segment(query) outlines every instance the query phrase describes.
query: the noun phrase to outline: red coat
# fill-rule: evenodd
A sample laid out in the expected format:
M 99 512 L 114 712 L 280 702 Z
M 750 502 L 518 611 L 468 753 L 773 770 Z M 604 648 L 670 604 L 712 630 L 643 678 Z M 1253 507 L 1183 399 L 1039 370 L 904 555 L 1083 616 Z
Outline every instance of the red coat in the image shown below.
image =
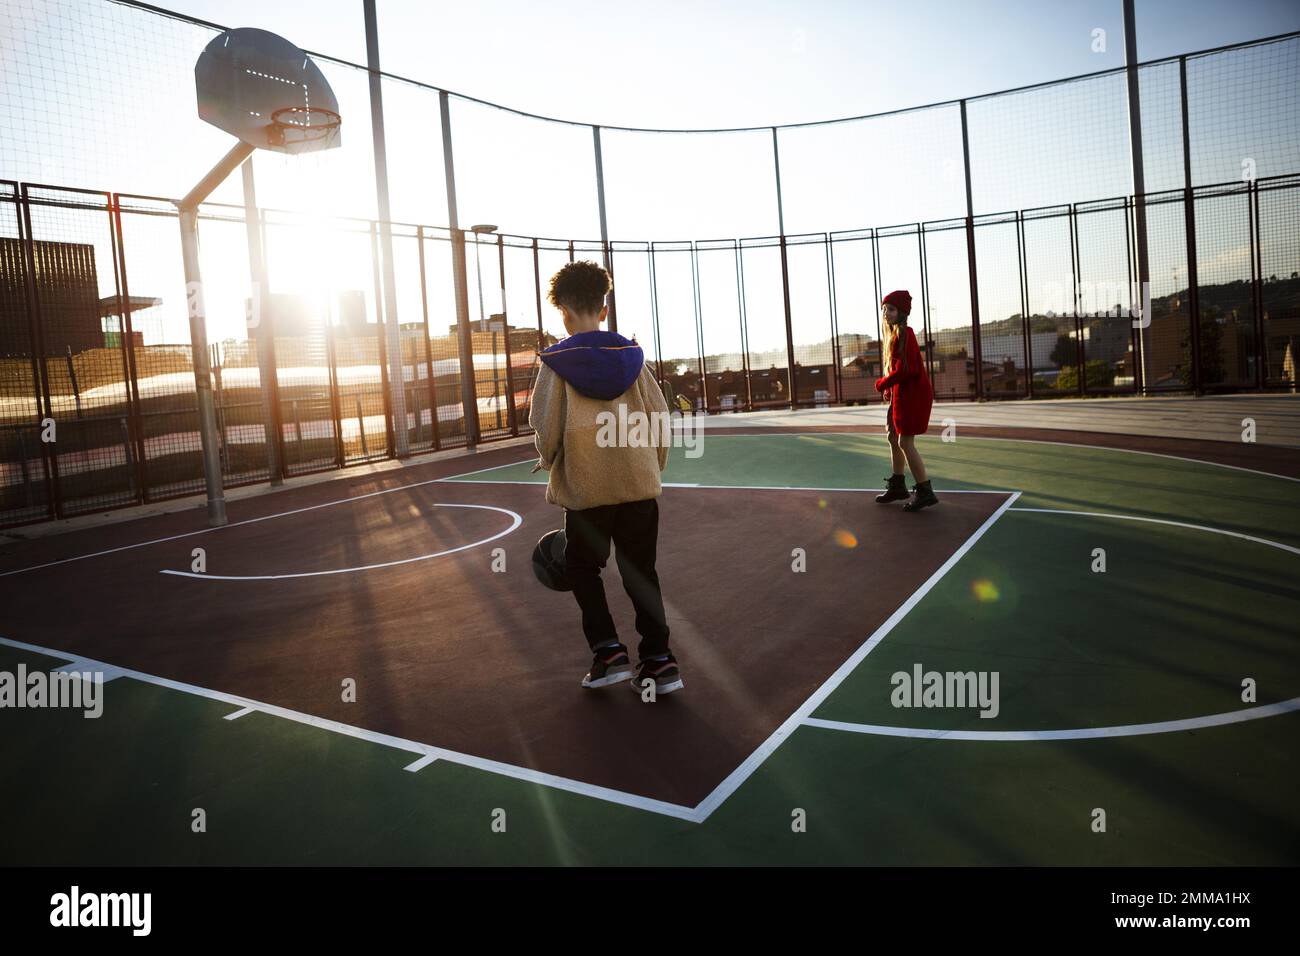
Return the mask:
M 913 330 L 905 326 L 905 336 L 895 336 L 893 347 L 894 360 L 890 374 L 876 381 L 875 387 L 890 404 L 889 415 L 895 431 L 902 436 L 924 434 L 928 428 L 933 400 L 933 391 L 926 367 Z M 905 350 L 906 363 L 900 362 L 898 354 L 900 347 Z

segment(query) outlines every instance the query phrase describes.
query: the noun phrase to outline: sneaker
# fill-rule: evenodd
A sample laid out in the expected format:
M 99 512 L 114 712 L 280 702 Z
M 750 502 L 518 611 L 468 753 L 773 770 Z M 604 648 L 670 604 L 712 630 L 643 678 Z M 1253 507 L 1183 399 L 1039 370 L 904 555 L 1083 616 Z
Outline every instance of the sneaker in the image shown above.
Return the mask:
M 654 679 L 656 686 L 656 694 L 661 695 L 671 693 L 680 689 L 684 686 L 675 657 L 670 652 L 665 659 L 653 660 L 643 660 L 638 664 L 636 676 L 631 685 L 635 693 L 642 693 L 645 679 Z
M 599 688 L 615 684 L 632 677 L 633 669 L 626 648 L 620 644 L 600 648 L 595 652 L 590 670 L 582 680 L 582 687 L 587 688 Z

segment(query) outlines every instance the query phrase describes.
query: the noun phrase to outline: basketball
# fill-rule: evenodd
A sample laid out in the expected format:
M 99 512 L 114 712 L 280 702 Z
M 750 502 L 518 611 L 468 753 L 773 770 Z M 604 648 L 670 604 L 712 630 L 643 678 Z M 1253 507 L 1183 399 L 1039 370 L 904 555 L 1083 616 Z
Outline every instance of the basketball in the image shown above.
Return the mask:
M 564 592 L 573 590 L 568 578 L 565 558 L 566 540 L 564 529 L 557 529 L 547 533 L 540 538 L 535 547 L 532 556 L 532 564 L 535 575 L 544 586 L 551 590 Z

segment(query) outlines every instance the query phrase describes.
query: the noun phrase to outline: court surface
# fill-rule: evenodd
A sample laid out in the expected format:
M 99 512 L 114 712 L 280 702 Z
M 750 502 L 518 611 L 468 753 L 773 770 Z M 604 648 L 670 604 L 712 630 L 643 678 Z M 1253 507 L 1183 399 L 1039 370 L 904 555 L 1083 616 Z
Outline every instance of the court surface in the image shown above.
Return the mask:
M 661 502 L 660 573 L 686 690 L 647 704 L 623 686 L 592 694 L 576 686 L 588 661 L 571 597 L 541 589 L 527 564 L 533 542 L 559 522 L 521 445 L 232 501 L 230 527 L 209 531 L 195 509 L 0 546 L 0 670 L 72 665 L 106 672 L 104 716 L 92 721 L 66 710 L 0 710 L 5 861 L 83 863 L 1296 863 L 1300 659 L 1296 645 L 1300 585 L 1300 487 L 1295 451 L 1230 443 L 986 429 L 920 439 L 943 504 L 915 516 L 870 501 L 889 469 L 884 438 L 851 426 L 710 429 L 698 459 L 674 449 Z M 895 707 L 892 675 L 922 670 L 998 673 L 998 716 L 967 708 Z M 606 582 L 624 640 L 636 639 L 612 561 Z M 201 836 L 189 827 L 196 806 L 211 823 Z M 1108 816 L 1104 834 L 1091 827 L 1098 807 Z

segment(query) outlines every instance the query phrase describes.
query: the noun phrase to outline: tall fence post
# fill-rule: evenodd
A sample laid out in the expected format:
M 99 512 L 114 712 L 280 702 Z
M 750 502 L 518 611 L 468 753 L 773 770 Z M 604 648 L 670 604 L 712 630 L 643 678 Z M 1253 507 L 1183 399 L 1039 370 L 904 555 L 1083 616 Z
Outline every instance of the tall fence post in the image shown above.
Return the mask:
M 19 230 L 23 238 L 22 247 L 26 294 L 25 303 L 29 328 L 29 343 L 32 355 L 33 383 L 39 419 L 49 418 L 54 421 L 42 329 L 40 298 L 37 286 L 37 273 L 35 259 L 35 240 L 32 225 L 28 189 L 25 183 L 17 199 Z M 63 518 L 62 492 L 57 452 L 48 441 L 40 440 L 44 464 L 50 517 Z M 42 430 L 38 420 L 38 434 Z
M 791 409 L 797 408 L 797 376 L 793 338 L 786 237 L 785 233 L 779 153 L 778 132 L 775 126 L 771 127 L 774 163 L 779 232 L 779 240 L 787 349 L 789 400 Z
M 363 0 L 372 127 L 372 137 L 379 222 L 379 242 L 382 264 L 382 306 L 381 316 L 387 341 L 388 378 L 387 401 L 392 438 L 391 453 L 398 458 L 410 457 L 404 368 L 397 303 L 385 134 L 375 0 Z
M 974 230 L 967 111 L 967 102 L 964 98 L 960 103 L 966 208 L 965 226 L 967 245 L 969 286 L 972 326 L 972 354 L 974 365 L 974 387 L 976 400 L 984 399 L 982 349 L 979 304 L 976 247 Z
M 390 350 L 388 346 L 387 326 L 381 275 L 381 258 L 379 238 L 379 223 L 371 222 L 370 227 L 372 270 L 376 308 L 376 340 L 383 406 L 388 455 L 396 457 L 396 434 L 404 432 L 406 425 L 406 413 L 402 412 L 400 428 L 392 399 L 394 387 L 404 393 L 399 396 L 404 407 L 405 396 L 401 381 L 395 383 L 389 373 Z M 400 355 L 397 359 L 399 376 L 401 372 Z
M 916 223 L 916 232 L 918 243 L 918 267 L 920 279 L 920 304 L 921 326 L 920 344 L 926 361 L 927 373 L 933 381 L 934 375 L 934 350 L 931 346 L 933 342 L 930 325 L 928 300 L 929 302 L 928 268 L 926 249 L 924 223 Z M 884 372 L 884 365 L 882 361 L 882 375 Z
M 1249 181 L 1247 198 L 1250 215 L 1250 233 L 1252 288 L 1252 302 L 1255 324 L 1256 368 L 1255 385 L 1257 390 L 1263 390 L 1267 377 L 1265 368 L 1267 359 L 1262 297 L 1262 262 L 1260 237 L 1259 193 L 1257 180 L 1253 178 Z
M 472 334 L 470 326 L 466 269 L 467 265 L 465 232 L 459 228 L 449 101 L 449 93 L 440 90 L 440 108 L 449 223 L 451 239 L 453 279 L 456 303 L 462 405 L 467 450 L 473 450 L 478 443 L 480 434 L 477 401 L 477 389 L 474 372 Z
M 695 241 L 691 241 L 689 251 L 692 274 L 692 285 L 696 348 L 700 381 L 700 394 L 703 409 L 707 415 L 709 409 L 709 392 L 707 379 L 708 371 L 705 360 L 704 349 L 702 302 L 698 263 L 698 250 Z
M 1017 268 L 1023 325 L 1026 384 L 1025 398 L 1034 398 L 1033 391 L 1034 374 L 1032 340 L 1033 331 L 1031 326 L 1028 299 L 1027 265 L 1025 259 L 1024 247 L 1023 212 L 1017 211 L 1015 220 L 1017 235 L 1016 239 L 1017 251 Z
M 828 307 L 832 334 L 831 345 L 833 388 L 828 388 L 828 403 L 842 404 L 841 369 L 841 353 L 834 265 L 833 238 L 831 233 L 823 233 L 824 247 L 824 255 L 827 277 Z
M 1080 264 L 1077 229 L 1077 212 L 1076 203 L 1069 206 L 1069 222 L 1071 247 L 1072 289 L 1072 311 L 1074 323 L 1078 395 L 1083 398 L 1086 393 L 1086 354 L 1080 308 Z
M 663 352 L 658 313 L 657 282 L 655 243 L 651 240 L 647 253 L 651 299 L 651 313 L 653 334 L 655 343 L 657 376 L 660 387 L 664 389 L 667 384 L 664 373 Z
M 601 135 L 601 127 L 592 125 L 597 195 L 600 231 L 602 246 L 603 265 L 613 279 L 614 266 L 608 231 L 605 192 Z M 609 297 L 608 327 L 610 331 L 617 332 L 616 288 L 612 288 Z
M 1144 357 L 1150 334 L 1151 316 L 1146 314 L 1145 307 L 1150 280 L 1146 215 L 1146 203 L 1140 105 L 1140 92 L 1135 25 L 1134 0 L 1124 0 L 1124 23 L 1127 93 L 1130 147 L 1135 208 L 1135 222 L 1138 280 L 1137 298 Z M 1084 370 L 1081 366 L 1080 379 L 1084 378 Z
M 116 194 L 110 194 L 110 230 L 115 261 L 115 269 L 118 275 L 119 309 L 121 313 L 120 333 L 128 391 L 128 414 L 124 421 L 127 430 L 128 454 L 128 465 L 138 489 L 138 500 L 148 503 L 149 498 L 145 470 L 145 457 L 143 409 L 139 393 L 137 361 L 134 348 L 134 333 L 119 200 Z
M 1184 210 L 1188 289 L 1187 294 L 1189 317 L 1189 338 L 1191 354 L 1191 365 L 1190 384 L 1195 395 L 1202 392 L 1202 370 L 1200 324 L 1199 283 L 1195 215 L 1195 196 L 1192 178 L 1186 64 L 1186 56 L 1179 58 L 1182 138 L 1184 177 Z M 1145 390 L 1146 378 L 1144 373 L 1143 382 Z M 1143 357 L 1145 365 L 1145 348 Z
M 885 369 L 885 359 L 883 349 L 882 309 L 882 299 L 884 294 L 881 290 L 882 282 L 879 257 L 879 238 L 877 228 L 871 228 L 870 234 L 872 261 L 873 300 L 877 333 L 876 339 L 879 375 L 884 375 Z M 879 399 L 883 405 L 885 400 L 881 395 Z M 867 401 L 871 401 L 869 391 Z
M 328 389 L 330 409 L 333 420 L 333 425 L 336 467 L 343 468 L 346 462 L 346 453 L 342 425 L 342 399 L 338 376 L 336 338 L 337 334 L 334 325 L 327 321 L 325 327 L 328 371 Z M 296 401 L 294 406 L 295 418 L 295 430 L 300 446 L 303 440 L 302 428 Z
M 515 391 L 511 353 L 509 311 L 507 303 L 504 252 L 504 237 L 498 233 L 497 239 L 498 251 L 498 263 L 502 311 L 506 374 L 507 423 L 512 435 L 517 437 L 519 433 L 514 397 Z M 494 355 L 493 359 L 494 365 L 496 360 Z
M 424 343 L 430 407 L 432 442 L 432 448 L 436 451 L 440 450 L 438 407 L 436 380 L 429 330 L 424 226 L 417 226 L 418 256 Z M 422 424 L 417 418 L 417 432 Z
M 747 325 L 747 311 L 744 293 L 743 251 L 740 240 L 732 240 L 735 260 L 736 284 L 737 291 L 742 373 L 745 386 L 745 411 L 753 410 L 753 395 Z

